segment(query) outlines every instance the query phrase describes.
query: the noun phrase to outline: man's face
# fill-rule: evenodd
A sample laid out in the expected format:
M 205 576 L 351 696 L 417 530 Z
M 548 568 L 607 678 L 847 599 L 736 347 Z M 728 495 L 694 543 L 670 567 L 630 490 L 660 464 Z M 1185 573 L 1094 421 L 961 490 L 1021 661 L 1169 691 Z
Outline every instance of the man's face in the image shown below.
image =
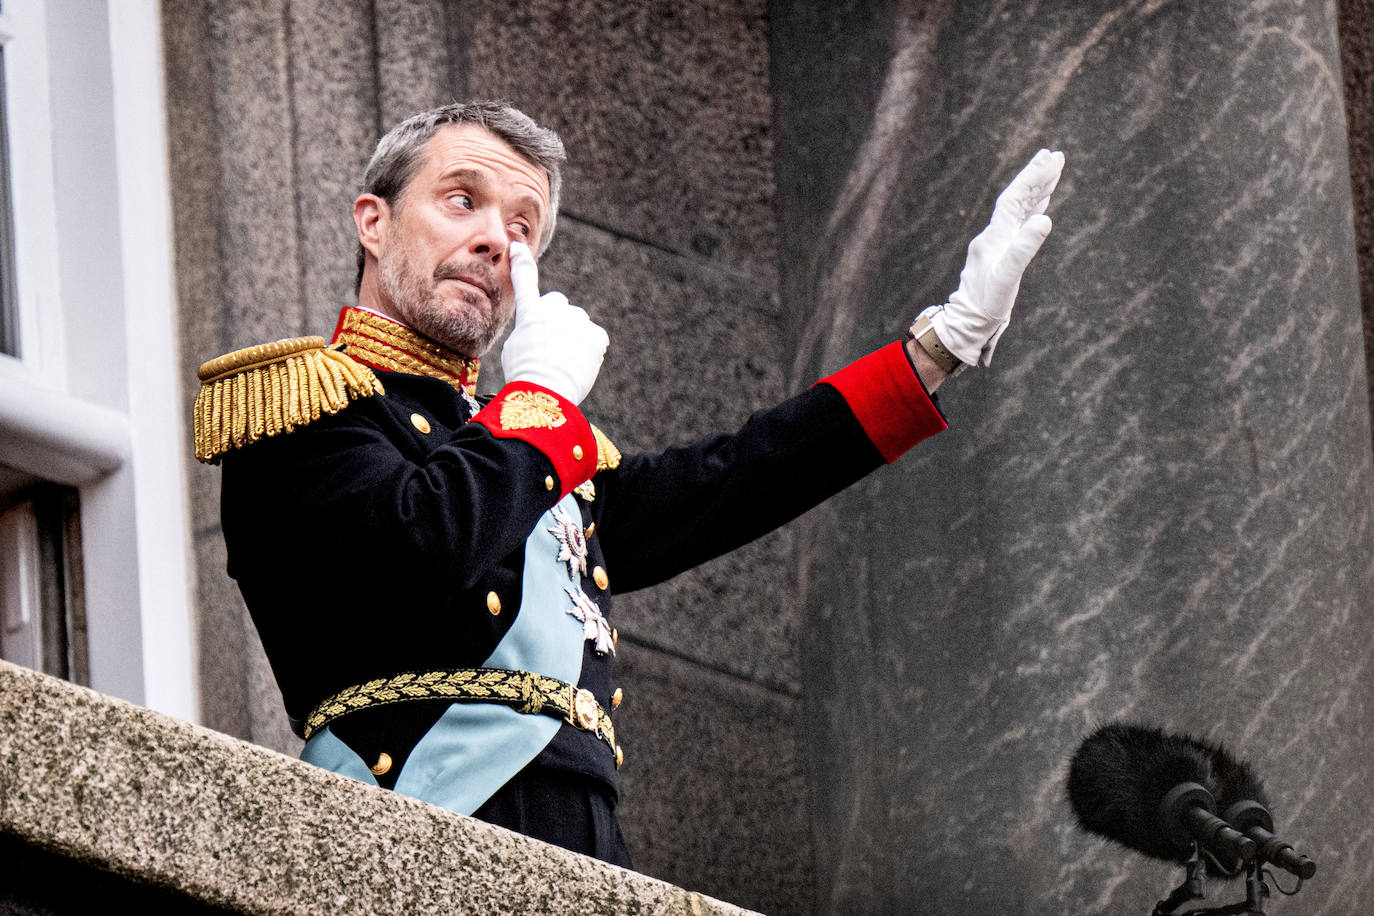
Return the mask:
M 549 184 L 544 170 L 515 153 L 505 142 L 478 125 L 455 125 L 442 128 L 426 146 L 427 157 L 398 200 L 383 210 L 377 224 L 380 310 L 388 311 L 415 330 L 468 357 L 482 356 L 515 315 L 507 249 L 511 240 L 527 241 L 534 248 L 550 211 Z

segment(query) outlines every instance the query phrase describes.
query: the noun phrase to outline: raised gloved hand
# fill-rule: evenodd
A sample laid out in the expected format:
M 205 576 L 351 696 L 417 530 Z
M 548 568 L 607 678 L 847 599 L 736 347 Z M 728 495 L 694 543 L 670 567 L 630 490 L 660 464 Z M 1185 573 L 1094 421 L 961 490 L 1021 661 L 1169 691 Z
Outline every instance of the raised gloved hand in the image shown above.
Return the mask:
M 932 307 L 924 312 L 941 343 L 962 362 L 968 365 L 989 365 L 995 347 L 1008 321 L 1024 270 L 1051 230 L 1051 220 L 1045 213 L 1049 199 L 1058 182 L 1064 163 L 1063 153 L 1041 149 L 998 197 L 989 225 L 970 244 L 959 286 L 945 305 Z
M 594 384 L 609 342 L 606 332 L 592 321 L 584 310 L 570 304 L 563 294 L 556 292 L 539 295 L 537 264 L 527 245 L 521 242 L 511 242 L 509 248 L 511 277 L 516 307 L 514 326 L 502 349 L 502 367 L 507 382 L 522 380 L 542 385 L 576 404 L 584 399 Z

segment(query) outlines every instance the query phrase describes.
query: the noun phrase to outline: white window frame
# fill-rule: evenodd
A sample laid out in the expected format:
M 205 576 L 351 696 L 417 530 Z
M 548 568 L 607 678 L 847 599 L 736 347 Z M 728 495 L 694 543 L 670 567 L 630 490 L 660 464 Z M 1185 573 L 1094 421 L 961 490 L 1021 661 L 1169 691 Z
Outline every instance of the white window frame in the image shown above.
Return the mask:
M 186 419 L 182 408 L 173 271 L 160 12 L 157 0 L 4 0 L 0 31 L 5 41 L 20 358 L 0 356 L 0 462 L 79 489 L 91 687 L 195 722 L 199 718 L 193 627 L 194 565 L 191 560 L 186 470 Z
M 59 319 L 58 258 L 53 172 L 45 4 L 31 0 L 6 0 L 0 13 L 0 39 L 5 47 L 7 136 L 9 149 L 15 274 L 15 307 L 19 323 L 20 359 L 0 354 L 0 378 L 31 378 L 59 379 L 64 371 L 62 325 Z

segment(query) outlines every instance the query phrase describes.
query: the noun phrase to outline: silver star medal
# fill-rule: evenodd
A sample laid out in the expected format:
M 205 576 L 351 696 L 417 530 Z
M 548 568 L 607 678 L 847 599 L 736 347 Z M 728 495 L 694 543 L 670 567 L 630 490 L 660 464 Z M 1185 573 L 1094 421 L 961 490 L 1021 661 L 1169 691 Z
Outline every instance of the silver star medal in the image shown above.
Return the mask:
M 474 416 L 482 409 L 482 405 L 471 395 L 464 391 L 459 392 L 470 410 L 471 415 Z
M 567 562 L 569 578 L 574 579 L 587 574 L 587 547 L 584 533 L 579 520 L 574 520 L 559 506 L 555 506 L 551 511 L 556 524 L 553 528 L 546 529 L 560 542 L 556 561 Z
M 598 607 L 580 588 L 576 591 L 565 587 L 565 593 L 573 601 L 574 607 L 566 612 L 584 624 L 584 640 L 595 640 L 595 649 L 600 655 L 615 654 L 615 648 L 611 636 L 611 628 Z

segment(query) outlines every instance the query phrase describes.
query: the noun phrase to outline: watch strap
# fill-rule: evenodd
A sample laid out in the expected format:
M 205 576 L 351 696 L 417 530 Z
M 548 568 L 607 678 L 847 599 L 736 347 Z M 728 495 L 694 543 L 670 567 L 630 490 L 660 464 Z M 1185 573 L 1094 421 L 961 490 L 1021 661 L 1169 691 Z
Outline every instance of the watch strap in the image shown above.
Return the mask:
M 937 365 L 950 376 L 958 375 L 970 367 L 944 346 L 934 328 L 929 317 L 930 309 L 919 314 L 908 331 L 909 336 L 915 339 Z

